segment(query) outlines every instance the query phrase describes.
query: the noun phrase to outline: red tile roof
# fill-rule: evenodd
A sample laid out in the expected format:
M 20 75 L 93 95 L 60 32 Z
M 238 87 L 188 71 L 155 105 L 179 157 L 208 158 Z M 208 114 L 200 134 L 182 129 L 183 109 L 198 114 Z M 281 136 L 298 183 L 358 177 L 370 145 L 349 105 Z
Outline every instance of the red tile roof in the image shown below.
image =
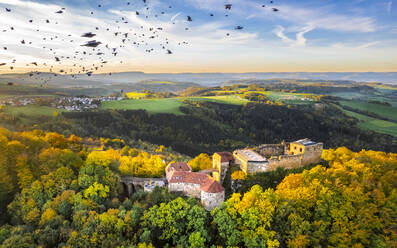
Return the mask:
M 233 160 L 234 160 L 233 154 L 230 152 L 216 152 L 221 158 L 221 162 L 229 162 Z
M 186 183 L 201 184 L 210 180 L 209 176 L 205 174 L 195 172 L 179 171 L 172 171 L 168 181 L 170 183 Z
M 196 172 L 176 171 L 172 171 L 168 181 L 168 183 L 189 183 L 196 184 L 200 185 L 200 189 L 206 192 L 211 193 L 215 193 L 219 192 L 224 191 L 224 188 L 216 180 L 205 174 L 200 173 Z
M 190 166 L 185 162 L 174 162 L 176 163 L 172 163 L 167 166 L 167 171 L 165 172 L 171 172 L 172 170 L 175 171 L 187 171 L 191 172 L 192 170 Z
M 205 192 L 210 193 L 218 193 L 224 191 L 224 189 L 220 183 L 214 179 L 211 179 L 211 180 L 203 184 L 201 184 L 200 189 Z

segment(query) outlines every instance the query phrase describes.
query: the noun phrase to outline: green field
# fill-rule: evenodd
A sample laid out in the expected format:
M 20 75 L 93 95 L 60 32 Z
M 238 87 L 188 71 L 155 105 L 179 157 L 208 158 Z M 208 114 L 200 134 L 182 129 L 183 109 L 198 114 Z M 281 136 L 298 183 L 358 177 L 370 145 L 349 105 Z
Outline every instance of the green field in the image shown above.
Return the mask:
M 281 101 L 288 104 L 309 104 L 313 102 L 314 101 L 308 100 L 309 96 L 313 96 L 313 94 L 295 93 L 279 92 L 273 91 L 269 91 L 268 94 L 268 96 L 271 100 L 276 101 Z M 304 99 L 308 99 L 306 100 L 302 100 L 302 98 Z
M 42 106 L 37 106 L 31 105 L 29 106 L 22 106 L 18 107 L 14 106 L 8 106 L 4 107 L 4 110 L 8 115 L 18 117 L 24 125 L 33 125 L 38 124 L 36 119 L 34 117 L 46 116 L 47 117 L 54 117 L 55 112 L 59 113 L 67 111 L 63 109 L 58 109 L 50 107 Z
M 106 109 L 112 109 L 133 110 L 137 110 L 142 109 L 147 111 L 150 113 L 169 113 L 178 115 L 183 114 L 178 108 L 183 104 L 180 98 L 165 98 L 163 99 L 136 99 L 116 101 L 108 101 L 102 103 L 101 108 Z
M 248 100 L 242 99 L 234 95 L 229 96 L 221 96 L 199 97 L 189 97 L 185 98 L 179 97 L 173 98 L 151 99 L 133 99 L 117 101 L 111 101 L 103 102 L 101 106 L 102 109 L 110 109 L 133 110 L 138 110 L 140 109 L 145 110 L 150 113 L 169 113 L 179 115 L 184 114 L 178 108 L 183 105 L 182 100 L 203 101 L 219 102 L 220 103 L 239 105 L 249 102 Z
M 351 99 L 364 98 L 368 98 L 368 95 L 359 93 L 357 92 L 333 92 L 335 93 L 330 93 L 329 95 L 343 98 L 351 100 Z
M 371 112 L 388 119 L 395 121 L 397 121 L 397 108 L 395 107 L 386 106 L 378 104 L 376 104 L 360 101 L 340 101 L 340 105 L 347 106 L 351 108 L 358 109 L 358 110 Z
M 359 120 L 358 126 L 363 129 L 366 129 L 385 134 L 388 134 L 397 137 L 397 124 L 392 122 L 388 121 L 381 120 L 364 115 L 354 112 L 346 110 L 341 107 L 337 105 L 333 105 L 341 110 L 347 115 L 351 117 L 355 118 Z
M 236 90 L 232 91 L 213 91 L 213 93 L 217 94 L 218 93 L 231 94 L 226 96 L 231 97 L 236 97 L 240 98 L 241 95 L 241 100 L 244 100 L 244 94 L 255 93 L 267 96 L 269 100 L 282 102 L 288 104 L 309 104 L 312 102 L 310 98 L 314 96 L 315 96 L 315 94 L 303 93 L 291 93 L 287 92 L 271 91 L 255 91 L 239 90 Z M 304 100 L 301 99 L 304 98 Z
M 22 106 L 18 107 L 10 106 L 6 106 L 5 108 L 5 112 L 11 115 L 15 115 L 16 116 L 20 115 L 31 116 L 54 116 L 54 112 L 56 112 L 60 113 L 66 111 L 62 109 L 51 108 L 53 107 L 39 106 Z

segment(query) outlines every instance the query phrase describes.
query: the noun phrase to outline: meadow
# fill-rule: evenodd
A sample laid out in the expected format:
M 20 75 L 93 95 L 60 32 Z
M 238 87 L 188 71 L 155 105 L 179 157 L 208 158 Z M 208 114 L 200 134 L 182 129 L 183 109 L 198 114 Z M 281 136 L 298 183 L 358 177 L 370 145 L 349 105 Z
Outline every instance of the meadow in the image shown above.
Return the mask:
M 60 113 L 66 111 L 63 109 L 58 109 L 50 107 L 44 106 L 39 106 L 32 105 L 28 106 L 6 106 L 4 109 L 7 114 L 17 116 L 23 115 L 28 117 L 31 116 L 54 116 L 55 111 L 56 112 Z
M 241 89 L 243 90 L 220 90 L 212 91 L 212 93 L 219 94 L 225 94 L 228 96 L 234 96 L 243 99 L 245 95 L 254 94 L 258 94 L 266 96 L 269 100 L 273 101 L 282 102 L 286 104 L 309 104 L 313 101 L 311 100 L 317 96 L 318 95 L 307 93 L 294 93 L 275 91 L 250 91 L 246 89 Z
M 334 105 L 344 112 L 345 114 L 358 120 L 359 120 L 358 127 L 363 128 L 361 129 L 366 129 L 385 134 L 391 135 L 397 137 L 397 124 L 393 122 L 381 120 L 361 114 L 343 109 L 343 108 L 336 105 Z
M 340 101 L 341 106 L 346 106 L 354 109 L 358 109 L 358 110 L 371 112 L 383 117 L 397 122 L 397 108 L 395 107 L 387 106 L 379 104 L 370 103 L 362 101 Z
M 132 99 L 117 101 L 111 101 L 103 102 L 101 106 L 102 109 L 129 110 L 137 110 L 141 109 L 153 114 L 160 113 L 167 113 L 179 115 L 184 114 L 178 108 L 183 105 L 183 100 L 200 101 L 209 101 L 230 104 L 241 105 L 250 101 L 237 97 L 239 96 L 232 95 L 230 96 L 220 96 L 198 97 L 178 97 L 172 98 L 150 99 Z
M 164 98 L 162 99 L 133 99 L 117 101 L 108 101 L 101 104 L 101 109 L 130 110 L 138 110 L 140 109 L 145 110 L 150 113 L 169 113 L 179 115 L 184 114 L 178 109 L 183 104 L 180 98 Z

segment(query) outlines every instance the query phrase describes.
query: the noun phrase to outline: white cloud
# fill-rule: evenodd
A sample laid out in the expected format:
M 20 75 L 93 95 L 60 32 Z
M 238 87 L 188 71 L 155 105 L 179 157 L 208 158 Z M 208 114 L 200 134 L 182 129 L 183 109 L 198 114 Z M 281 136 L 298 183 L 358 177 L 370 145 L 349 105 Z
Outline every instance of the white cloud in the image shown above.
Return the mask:
M 130 64 L 142 66 L 146 65 L 151 66 L 174 63 L 174 62 L 189 61 L 189 56 L 196 55 L 202 57 L 209 52 L 219 52 L 228 48 L 258 42 L 256 33 L 226 29 L 227 23 L 221 22 L 212 22 L 199 25 L 178 20 L 179 13 L 169 12 L 154 19 L 153 14 L 147 20 L 143 14 L 137 16 L 134 11 L 122 11 L 114 9 L 106 12 L 100 12 L 96 11 L 94 15 L 90 15 L 90 10 L 77 9 L 67 6 L 64 14 L 55 14 L 55 12 L 65 6 L 53 4 L 43 4 L 31 1 L 13 0 L 0 0 L 0 9 L 4 6 L 11 7 L 13 11 L 0 15 L 0 33 L 4 28 L 8 31 L 0 34 L 0 44 L 9 48 L 0 54 L 0 61 L 10 63 L 14 57 L 17 61 L 16 66 L 22 67 L 34 61 L 42 65 L 46 64 L 70 69 L 76 64 L 90 68 L 101 64 L 100 57 L 107 61 L 106 66 L 120 66 L 120 61 Z M 104 43 L 94 50 L 92 48 L 80 47 L 89 39 L 80 37 L 84 32 L 92 32 L 98 35 L 92 38 Z M 156 29 L 161 26 L 164 30 L 158 30 L 153 40 L 145 38 L 154 34 L 148 30 L 151 28 Z M 128 39 L 125 44 L 121 42 L 123 33 L 129 33 Z M 117 48 L 118 56 L 116 57 L 111 54 L 111 48 Z M 173 55 L 168 55 L 162 46 L 173 51 Z M 56 63 L 54 57 L 61 57 L 61 63 Z M 132 41 L 141 43 L 139 47 L 133 46 Z M 144 50 L 155 48 L 154 52 L 148 53 Z M 121 22 L 122 17 L 129 23 L 127 25 Z M 97 56 L 97 52 L 102 52 L 106 55 Z M 24 39 L 27 44 L 23 45 L 19 42 Z M 139 12 L 146 14 L 144 9 L 140 9 Z M 49 24 L 45 23 L 46 18 L 50 20 Z M 171 19 L 175 21 L 177 25 L 173 25 Z M 28 23 L 31 18 L 34 23 Z M 187 32 L 184 27 L 190 27 Z M 12 25 L 14 31 L 9 30 Z M 118 37 L 113 34 L 119 32 Z M 105 48 L 106 43 L 110 49 Z M 227 38 L 226 33 L 231 34 Z M 84 51 L 87 55 L 81 55 Z M 99 26 L 99 30 L 94 29 Z M 34 70 L 34 66 L 29 66 Z M 184 40 L 187 44 L 183 44 Z
M 359 17 L 333 14 L 326 8 L 321 8 L 316 10 L 307 8 L 304 9 L 285 5 L 279 7 L 283 14 L 278 16 L 279 18 L 296 23 L 300 23 L 303 25 L 312 26 L 321 29 L 337 31 L 362 32 L 372 32 L 376 31 L 375 20 L 371 17 L 365 17 L 357 16 Z
M 307 39 L 303 36 L 307 33 L 313 30 L 314 28 L 315 27 L 309 26 L 305 27 L 300 30 L 300 31 L 296 33 L 296 38 L 295 40 L 288 38 L 284 32 L 286 30 L 281 26 L 277 26 L 275 30 L 274 31 L 277 36 L 284 42 L 289 44 L 294 47 L 297 46 L 305 46 L 306 44 Z
M 277 26 L 275 30 L 274 31 L 277 36 L 283 41 L 287 43 L 292 43 L 293 41 L 293 40 L 287 37 L 284 33 L 285 29 L 281 26 Z
M 258 3 L 250 0 L 227 0 L 233 4 L 232 11 L 224 10 L 224 0 L 187 0 L 181 4 L 192 3 L 197 7 L 215 15 L 210 21 L 204 21 L 192 13 L 193 23 L 188 23 L 185 18 L 189 13 L 175 11 L 175 7 L 157 18 L 152 16 L 165 8 L 160 0 L 147 1 L 151 4 L 148 12 L 137 2 L 129 9 L 116 8 L 108 11 L 97 11 L 92 16 L 89 9 L 66 7 L 65 14 L 59 15 L 53 13 L 64 6 L 21 0 L 0 0 L 0 10 L 11 6 L 12 12 L 1 11 L 0 20 L 0 44 L 9 47 L 7 51 L 1 49 L 0 62 L 10 63 L 14 57 L 22 68 L 33 61 L 70 69 L 76 63 L 88 67 L 101 62 L 96 54 L 99 51 L 106 53 L 102 58 L 107 61 L 105 70 L 147 70 L 146 68 L 158 68 L 165 72 L 169 67 L 178 70 L 194 70 L 199 67 L 211 71 L 226 67 L 230 70 L 271 70 L 273 61 L 281 68 L 288 61 L 292 64 L 301 66 L 316 65 L 317 61 L 331 61 L 329 65 L 338 64 L 345 59 L 347 53 L 350 60 L 364 61 L 360 58 L 369 58 L 376 62 L 391 61 L 395 50 L 393 44 L 376 41 L 371 41 L 369 32 L 373 32 L 378 29 L 374 18 L 357 14 L 350 16 L 335 13 L 330 6 L 317 9 L 283 5 L 275 5 L 281 12 L 274 12 L 268 8 L 258 8 Z M 307 34 L 313 30 L 329 30 L 347 33 L 361 33 L 365 44 L 355 42 L 345 43 L 350 36 L 342 37 L 337 44 L 329 45 L 329 41 L 335 42 L 335 39 L 324 36 L 318 37 L 316 33 Z M 98 34 L 93 38 L 104 43 L 95 50 L 79 46 L 89 39 L 80 37 L 83 32 L 93 32 Z M 142 37 L 150 35 L 149 28 L 161 27 L 165 30 L 157 32 L 158 37 L 149 40 Z M 123 45 L 121 35 L 115 36 L 113 32 L 128 33 L 131 40 Z M 264 25 L 253 32 L 248 24 L 242 23 L 248 21 Z M 168 48 L 173 51 L 173 55 L 167 55 L 160 45 L 167 41 L 169 42 Z M 119 54 L 115 58 L 104 45 L 108 43 L 110 48 L 117 48 Z M 63 58 L 61 64 L 55 63 L 54 56 L 70 56 L 70 59 Z M 244 25 L 244 30 L 233 30 L 233 25 Z M 136 16 L 134 10 L 140 6 L 141 16 Z M 129 24 L 115 23 L 123 17 Z M 33 45 L 23 45 L 19 42 L 23 39 Z M 144 51 L 153 47 L 155 51 L 149 54 Z M 133 40 L 142 44 L 138 47 L 132 45 Z M 228 19 L 222 14 L 231 12 Z M 103 4 L 112 4 L 112 0 L 107 0 Z M 46 18 L 51 20 L 50 24 L 45 23 Z M 149 19 L 144 18 L 146 13 L 150 15 Z M 29 18 L 34 20 L 32 24 L 28 23 Z M 93 53 L 82 56 L 82 52 Z M 188 41 L 187 45 L 177 43 Z M 318 39 L 322 39 L 320 43 L 327 45 L 319 45 Z M 16 29 L 11 32 L 11 25 Z M 277 26 L 271 33 L 273 25 Z M 101 28 L 96 32 L 95 27 Z
M 375 42 L 371 42 L 363 44 L 357 47 L 357 49 L 363 49 L 374 46 L 380 43 L 380 41 L 373 41 Z
M 178 13 L 172 16 L 170 20 L 170 22 L 173 22 L 181 13 L 182 12 L 178 12 Z

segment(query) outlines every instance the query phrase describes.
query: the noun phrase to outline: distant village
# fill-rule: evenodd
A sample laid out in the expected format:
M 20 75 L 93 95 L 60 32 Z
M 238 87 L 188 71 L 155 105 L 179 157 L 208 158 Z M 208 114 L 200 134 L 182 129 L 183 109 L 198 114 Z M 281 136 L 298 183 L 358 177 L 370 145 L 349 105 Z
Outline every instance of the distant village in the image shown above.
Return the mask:
M 323 148 L 323 143 L 319 143 L 306 139 L 303 139 L 292 142 L 283 142 L 279 144 L 266 144 L 253 148 L 248 148 L 237 150 L 233 152 L 217 152 L 213 154 L 213 168 L 197 172 L 193 172 L 191 167 L 185 162 L 178 162 L 170 163 L 165 169 L 166 178 L 159 180 L 144 182 L 144 191 L 151 191 L 156 187 L 168 187 L 169 192 L 180 192 L 185 195 L 194 197 L 200 199 L 203 206 L 209 211 L 222 204 L 225 198 L 225 190 L 222 184 L 226 176 L 227 172 L 232 165 L 238 165 L 241 170 L 246 174 L 253 174 L 272 171 L 280 167 L 285 169 L 298 168 L 306 165 L 320 162 Z M 130 195 L 132 185 L 127 185 L 129 190 Z M 125 180 L 121 183 L 133 183 L 133 180 L 129 182 Z
M 33 96 L 13 96 L 13 97 L 0 98 L 0 106 L 14 106 L 16 107 L 32 105 L 38 105 L 47 106 L 59 109 L 64 109 L 68 111 L 81 111 L 95 109 L 100 107 L 101 102 L 110 101 L 121 100 L 124 98 L 120 96 L 113 96 L 91 97 L 55 97 L 51 97 L 39 96 L 41 97 Z

